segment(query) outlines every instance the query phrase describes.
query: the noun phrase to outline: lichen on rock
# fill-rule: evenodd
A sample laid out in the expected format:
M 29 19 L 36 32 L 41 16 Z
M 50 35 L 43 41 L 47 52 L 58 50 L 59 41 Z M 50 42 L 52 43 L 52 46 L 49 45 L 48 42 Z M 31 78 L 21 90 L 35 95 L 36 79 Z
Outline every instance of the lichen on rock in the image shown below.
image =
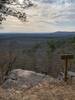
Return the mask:
M 24 70 L 20 69 L 15 69 L 11 71 L 7 77 L 4 83 L 3 84 L 3 88 L 12 89 L 13 88 L 20 89 L 24 88 L 22 89 L 27 89 L 32 87 L 38 84 L 43 81 L 47 81 L 54 82 L 55 80 L 55 79 L 44 74 L 37 73 L 33 71 Z

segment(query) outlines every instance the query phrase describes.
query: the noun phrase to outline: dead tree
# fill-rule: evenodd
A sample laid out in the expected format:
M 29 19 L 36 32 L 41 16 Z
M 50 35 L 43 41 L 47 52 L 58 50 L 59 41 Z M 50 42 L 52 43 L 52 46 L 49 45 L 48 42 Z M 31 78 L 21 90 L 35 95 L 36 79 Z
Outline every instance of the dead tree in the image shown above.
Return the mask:
M 9 58 L 8 64 L 5 74 L 5 81 L 7 77 L 11 71 L 14 63 L 15 63 L 17 57 L 15 53 L 14 52 L 14 42 L 10 42 L 9 44 L 9 48 L 8 52 Z

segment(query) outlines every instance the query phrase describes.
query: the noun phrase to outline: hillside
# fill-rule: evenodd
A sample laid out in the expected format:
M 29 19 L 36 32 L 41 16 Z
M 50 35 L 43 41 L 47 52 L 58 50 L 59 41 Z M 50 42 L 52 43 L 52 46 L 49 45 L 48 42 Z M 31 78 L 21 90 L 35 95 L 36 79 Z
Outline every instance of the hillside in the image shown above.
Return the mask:
M 73 32 L 73 35 L 72 33 L 68 35 L 69 34 L 65 32 L 63 33 L 67 35 L 66 36 L 62 35 L 64 34 L 60 32 L 59 35 L 54 35 L 57 33 L 47 34 L 39 34 L 41 35 L 35 34 L 37 35 L 31 34 L 6 34 L 0 35 L 0 74 L 3 74 L 0 77 L 0 79 L 6 74 L 13 69 L 18 68 L 24 69 L 26 70 L 30 70 L 41 73 L 47 74 L 52 76 L 53 77 L 58 77 L 59 73 L 62 71 L 64 71 L 64 61 L 61 60 L 61 54 L 68 53 L 70 53 L 74 55 L 75 56 L 75 36 Z M 74 58 L 74 59 L 69 62 L 69 65 L 68 70 L 73 71 L 75 72 L 75 67 L 74 69 L 75 63 L 75 57 Z
M 58 80 L 59 78 L 59 74 L 64 71 L 64 61 L 61 60 L 61 54 L 72 54 L 74 55 L 74 59 L 70 60 L 69 63 L 68 70 L 74 72 L 75 74 L 75 33 L 73 32 L 55 32 L 57 33 L 47 34 L 24 34 L 0 34 L 0 100 L 42 100 L 75 100 L 75 78 L 69 78 L 66 84 L 64 81 Z

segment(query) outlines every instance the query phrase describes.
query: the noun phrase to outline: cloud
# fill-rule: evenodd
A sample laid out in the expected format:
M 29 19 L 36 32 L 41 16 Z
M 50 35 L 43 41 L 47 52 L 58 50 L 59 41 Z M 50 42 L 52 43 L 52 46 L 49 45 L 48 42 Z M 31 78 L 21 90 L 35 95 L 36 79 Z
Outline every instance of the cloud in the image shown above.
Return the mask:
M 61 5 L 58 4 L 60 3 L 59 0 L 57 0 L 59 2 L 56 2 L 56 0 L 32 0 L 34 1 L 32 2 L 36 1 L 38 5 L 35 7 L 33 7 L 29 9 L 25 9 L 25 11 L 27 15 L 27 22 L 23 23 L 13 17 L 11 18 L 9 15 L 7 21 L 4 23 L 3 24 L 4 28 L 5 26 L 4 30 L 7 31 L 14 32 L 12 31 L 21 32 L 45 32 L 60 31 L 75 31 L 75 3 L 74 5 L 75 0 L 72 0 L 73 4 L 71 5 L 67 5 L 67 3 L 64 7 L 61 2 Z M 67 2 L 68 1 L 69 3 L 69 0 L 65 1 Z

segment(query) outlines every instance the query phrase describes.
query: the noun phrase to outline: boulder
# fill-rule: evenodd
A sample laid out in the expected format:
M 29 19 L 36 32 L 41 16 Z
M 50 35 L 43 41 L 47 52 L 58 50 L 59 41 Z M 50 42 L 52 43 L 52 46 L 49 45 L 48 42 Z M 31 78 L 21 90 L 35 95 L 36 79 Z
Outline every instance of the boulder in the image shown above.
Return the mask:
M 8 76 L 6 80 L 3 85 L 3 88 L 11 89 L 12 88 L 20 89 L 24 88 L 22 89 L 27 89 L 32 87 L 36 85 L 45 80 L 49 80 L 50 79 L 52 81 L 56 80 L 52 78 L 49 78 L 49 76 L 47 76 L 44 74 L 37 73 L 33 71 L 24 70 L 20 69 L 15 69 L 11 71 Z

